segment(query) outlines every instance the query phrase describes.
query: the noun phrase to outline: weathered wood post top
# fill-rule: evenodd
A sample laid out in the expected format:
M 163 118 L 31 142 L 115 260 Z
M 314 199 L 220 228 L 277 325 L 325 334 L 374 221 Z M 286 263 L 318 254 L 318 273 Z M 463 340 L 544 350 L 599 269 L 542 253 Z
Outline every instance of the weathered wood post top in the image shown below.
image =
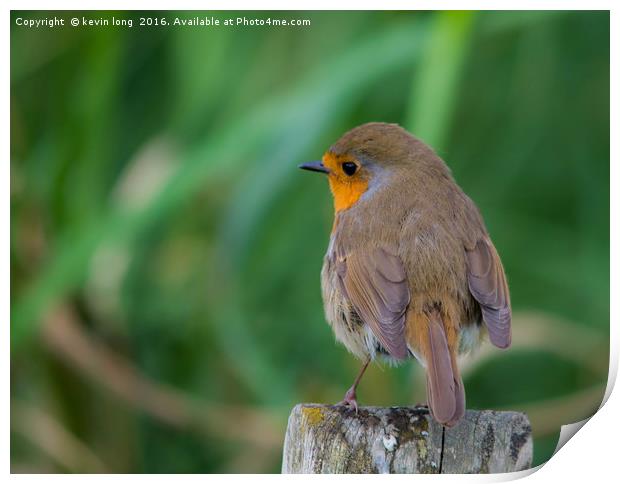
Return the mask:
M 468 410 L 462 420 L 451 428 L 445 428 L 432 419 L 426 407 L 360 407 L 357 413 L 345 407 L 313 404 L 297 404 L 291 413 L 285 437 L 282 468 L 282 473 L 496 473 L 520 471 L 531 467 L 533 447 L 529 420 L 524 413 Z

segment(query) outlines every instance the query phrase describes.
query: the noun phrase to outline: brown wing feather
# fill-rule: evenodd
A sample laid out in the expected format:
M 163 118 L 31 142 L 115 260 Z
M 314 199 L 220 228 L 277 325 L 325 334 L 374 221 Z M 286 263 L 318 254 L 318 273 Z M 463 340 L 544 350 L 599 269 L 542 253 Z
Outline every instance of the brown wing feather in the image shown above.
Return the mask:
M 496 347 L 507 348 L 511 342 L 511 315 L 510 298 L 504 271 L 498 255 L 490 240 L 482 238 L 477 243 L 473 250 L 467 250 L 468 280 L 469 288 L 472 295 L 480 304 L 484 321 L 487 327 L 491 341 Z
M 410 300 L 410 296 L 405 272 L 399 257 L 382 248 L 353 251 L 340 261 L 337 271 L 345 295 L 364 323 L 368 325 L 381 344 L 394 358 L 403 359 L 407 357 L 407 349 L 404 332 L 405 313 Z

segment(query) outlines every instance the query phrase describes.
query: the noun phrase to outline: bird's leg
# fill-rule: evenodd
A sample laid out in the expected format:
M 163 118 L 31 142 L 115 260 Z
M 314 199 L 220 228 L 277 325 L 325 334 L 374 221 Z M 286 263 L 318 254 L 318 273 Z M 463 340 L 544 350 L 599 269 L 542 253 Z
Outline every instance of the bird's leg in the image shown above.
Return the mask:
M 343 405 L 353 409 L 355 409 L 357 414 L 358 406 L 356 398 L 356 389 L 371 360 L 370 356 L 362 367 L 354 382 L 350 388 L 346 392 L 343 400 L 336 405 Z

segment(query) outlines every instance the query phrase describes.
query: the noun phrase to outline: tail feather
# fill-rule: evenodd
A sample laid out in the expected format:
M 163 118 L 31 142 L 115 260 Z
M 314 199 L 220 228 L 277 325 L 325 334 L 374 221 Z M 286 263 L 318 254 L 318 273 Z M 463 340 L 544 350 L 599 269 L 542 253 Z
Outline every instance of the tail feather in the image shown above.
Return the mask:
M 450 350 L 441 317 L 436 311 L 429 316 L 428 325 L 429 356 L 427 354 L 427 396 L 430 410 L 435 420 L 444 425 L 452 427 L 463 415 L 465 410 L 465 397 L 463 385 L 455 360 Z
M 451 427 L 457 423 L 463 416 L 465 412 L 465 397 L 464 386 L 460 375 L 457 369 L 457 375 L 455 378 L 455 385 L 456 405 L 455 412 L 449 422 L 444 423 L 446 426 Z

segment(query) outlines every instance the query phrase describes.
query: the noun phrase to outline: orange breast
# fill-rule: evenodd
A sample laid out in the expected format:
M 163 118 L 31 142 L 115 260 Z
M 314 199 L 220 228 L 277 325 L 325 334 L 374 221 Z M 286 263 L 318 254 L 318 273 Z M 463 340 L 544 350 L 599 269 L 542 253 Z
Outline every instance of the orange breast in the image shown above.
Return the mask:
M 328 177 L 330 187 L 334 200 L 334 206 L 336 212 L 347 209 L 357 202 L 362 195 L 368 188 L 368 181 L 365 177 L 358 173 L 352 176 L 347 176 L 342 170 L 342 163 L 349 161 L 353 161 L 351 157 L 346 155 L 341 156 L 328 152 L 323 157 L 323 164 L 330 169 L 330 173 Z
M 349 181 L 343 180 L 330 174 L 329 179 L 329 185 L 334 198 L 334 206 L 336 212 L 350 208 L 353 204 L 357 202 L 361 196 L 368 188 L 368 181 L 359 179 Z

